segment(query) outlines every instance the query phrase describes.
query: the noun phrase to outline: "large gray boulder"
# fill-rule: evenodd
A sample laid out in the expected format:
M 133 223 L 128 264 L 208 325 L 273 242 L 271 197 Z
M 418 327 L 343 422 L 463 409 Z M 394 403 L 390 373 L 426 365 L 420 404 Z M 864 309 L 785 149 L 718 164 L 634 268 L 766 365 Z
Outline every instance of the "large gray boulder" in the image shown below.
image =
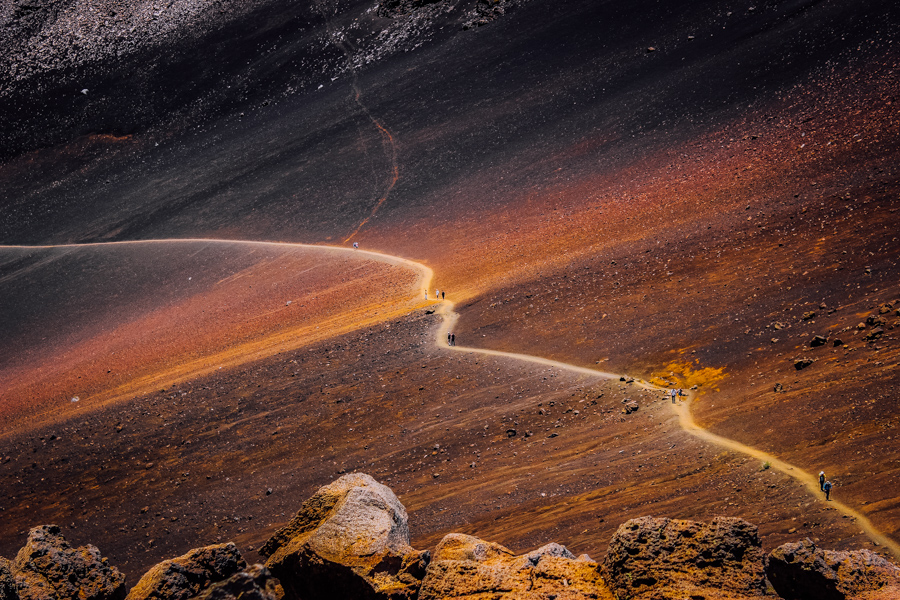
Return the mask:
M 226 543 L 194 549 L 182 556 L 159 563 L 150 569 L 128 593 L 127 600 L 187 600 L 199 595 L 213 584 L 223 581 L 245 569 L 247 565 L 234 543 Z
M 359 599 L 415 598 L 428 560 L 428 553 L 415 550 L 409 544 L 409 533 L 406 510 L 392 491 L 368 475 L 355 473 L 346 475 L 319 490 L 305 502 L 293 520 L 264 544 L 259 553 L 268 557 L 266 565 L 281 582 L 287 599 L 309 600 L 354 598 Z
M 97 547 L 90 545 L 74 548 L 61 536 L 61 529 L 55 525 L 43 525 L 30 530 L 26 544 L 7 567 L 14 578 L 17 596 L 21 600 L 120 600 L 125 597 L 125 576 L 114 567 L 110 566 Z M 5 576 L 0 573 L 0 581 Z
M 839 600 L 858 599 L 874 600 L 878 599 L 895 600 L 900 597 L 900 567 L 868 550 L 842 551 L 831 551 L 818 548 L 810 539 L 795 543 L 789 543 L 776 548 L 770 555 L 767 570 L 768 579 L 779 595 L 788 600 Z
M 552 543 L 524 555 L 516 555 L 503 546 L 463 534 L 449 534 L 438 544 L 420 589 L 419 600 L 514 600 L 544 600 L 548 598 L 559 600 L 583 600 L 592 599 L 615 600 L 600 575 L 597 564 L 586 556 L 576 558 L 565 547 Z
M 611 541 L 603 565 L 606 580 L 619 596 L 636 599 L 693 597 L 713 598 L 766 598 L 765 560 L 756 526 L 738 518 L 714 518 L 710 524 L 664 518 L 643 517 L 630 520 L 620 526 Z

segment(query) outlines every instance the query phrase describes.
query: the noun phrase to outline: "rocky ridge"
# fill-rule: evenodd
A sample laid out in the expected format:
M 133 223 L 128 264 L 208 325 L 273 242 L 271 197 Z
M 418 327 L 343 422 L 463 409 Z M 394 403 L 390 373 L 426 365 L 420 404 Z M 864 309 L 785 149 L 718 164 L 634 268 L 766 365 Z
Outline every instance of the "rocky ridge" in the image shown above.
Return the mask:
M 605 558 L 599 564 L 586 555 L 578 557 L 554 542 L 521 556 L 500 545 L 457 532 L 446 535 L 432 553 L 411 548 L 406 510 L 391 490 L 365 474 L 351 473 L 323 487 L 302 505 L 296 516 L 266 542 L 260 553 L 268 557 L 266 565 L 248 565 L 232 543 L 202 547 L 152 567 L 129 592 L 126 600 L 310 600 L 346 598 L 377 599 L 453 599 L 600 600 L 686 598 L 694 600 L 808 599 L 841 600 L 884 600 L 895 597 L 900 587 L 900 567 L 869 551 L 834 552 L 817 548 L 810 540 L 782 545 L 766 557 L 755 526 L 741 519 L 717 517 L 710 524 L 650 517 L 629 520 L 616 531 Z M 32 528 L 26 544 L 13 561 L 0 558 L 0 600 L 122 600 L 125 596 L 125 576 L 107 563 L 95 546 L 72 548 L 53 524 Z

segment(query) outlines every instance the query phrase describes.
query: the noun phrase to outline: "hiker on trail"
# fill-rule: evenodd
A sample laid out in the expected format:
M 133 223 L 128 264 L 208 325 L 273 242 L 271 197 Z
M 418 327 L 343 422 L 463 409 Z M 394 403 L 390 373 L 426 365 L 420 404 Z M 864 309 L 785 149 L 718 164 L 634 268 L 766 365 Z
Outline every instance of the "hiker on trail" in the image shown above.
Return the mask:
M 455 346 L 455 334 L 451 334 L 451 346 Z
M 677 390 L 673 388 L 671 391 L 671 399 L 673 404 L 677 403 L 676 402 L 676 400 Z
M 451 345 L 452 345 L 452 335 L 449 331 L 447 335 L 448 346 Z
M 428 294 L 427 290 L 425 290 L 424 294 L 425 296 L 426 301 L 428 298 Z
M 441 290 L 437 289 L 435 291 L 435 299 L 439 299 L 440 297 L 440 291 Z
M 445 299 L 445 293 L 443 290 L 441 293 L 441 298 L 442 300 Z
M 819 478 L 820 490 L 824 491 L 824 486 L 826 479 L 824 471 L 820 471 L 819 476 Z
M 353 244 L 353 248 L 356 249 L 358 249 L 359 245 L 358 242 L 354 242 Z
M 832 483 L 829 481 L 825 481 L 822 488 L 825 493 L 826 498 L 826 502 L 830 500 L 830 494 L 832 487 Z

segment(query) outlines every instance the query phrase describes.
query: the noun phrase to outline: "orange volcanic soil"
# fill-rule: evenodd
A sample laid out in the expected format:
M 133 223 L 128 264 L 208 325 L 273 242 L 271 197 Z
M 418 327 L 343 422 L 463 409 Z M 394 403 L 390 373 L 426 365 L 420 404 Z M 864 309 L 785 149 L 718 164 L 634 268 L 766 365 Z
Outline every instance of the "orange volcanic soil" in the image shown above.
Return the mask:
M 0 253 L 7 271 L 0 301 L 9 334 L 0 366 L 0 418 L 10 421 L 29 419 L 39 424 L 44 418 L 76 409 L 94 408 L 97 403 L 171 386 L 177 382 L 299 346 L 405 312 L 421 301 L 417 272 L 347 251 L 310 250 L 284 245 L 189 241 L 27 249 L 3 249 Z

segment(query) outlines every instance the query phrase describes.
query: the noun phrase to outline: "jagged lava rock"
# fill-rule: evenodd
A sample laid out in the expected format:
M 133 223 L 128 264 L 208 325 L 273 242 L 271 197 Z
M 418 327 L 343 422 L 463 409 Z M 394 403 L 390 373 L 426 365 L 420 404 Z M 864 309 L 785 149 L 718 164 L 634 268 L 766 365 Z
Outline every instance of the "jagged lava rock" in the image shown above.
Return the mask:
M 267 568 L 260 564 L 255 564 L 223 581 L 213 584 L 201 593 L 196 600 L 279 600 L 284 595 L 278 582 Z
M 409 546 L 409 532 L 406 510 L 392 491 L 366 474 L 354 473 L 345 475 L 319 490 L 305 502 L 293 520 L 268 540 L 260 550 L 261 555 L 269 557 L 266 565 L 282 583 L 286 598 L 308 600 L 331 598 L 414 598 L 428 562 L 428 553 L 416 550 Z
M 43 525 L 30 530 L 26 544 L 9 565 L 9 570 L 14 578 L 17 597 L 22 600 L 120 600 L 125 597 L 125 576 L 114 567 L 110 566 L 97 547 L 90 545 L 74 548 L 64 539 L 57 525 Z
M 10 561 L 0 556 L 0 600 L 14 600 L 17 598 L 15 580 L 12 574 Z
M 433 558 L 427 569 L 419 595 L 419 600 L 458 599 L 477 600 L 535 600 L 549 598 L 561 600 L 602 599 L 614 600 L 613 595 L 601 577 L 596 563 L 584 555 L 576 559 L 566 548 L 557 544 L 549 544 L 528 554 L 517 556 L 503 546 L 463 534 L 449 534 L 438 544 Z
M 194 549 L 182 556 L 162 562 L 152 567 L 128 593 L 127 600 L 186 600 L 198 595 L 214 583 L 223 581 L 246 568 L 246 563 L 234 543 L 225 543 Z
M 819 549 L 810 539 L 799 542 L 785 544 L 775 549 L 770 555 L 767 570 L 768 579 L 779 595 L 788 600 L 811 600 L 882 599 L 886 600 L 900 598 L 900 567 L 868 550 L 834 551 Z
M 664 518 L 643 517 L 630 520 L 620 526 L 611 541 L 603 565 L 604 574 L 613 591 L 621 597 L 638 599 L 686 597 L 709 600 L 729 598 L 766 598 L 765 560 L 756 526 L 741 519 L 716 517 L 710 524 Z

